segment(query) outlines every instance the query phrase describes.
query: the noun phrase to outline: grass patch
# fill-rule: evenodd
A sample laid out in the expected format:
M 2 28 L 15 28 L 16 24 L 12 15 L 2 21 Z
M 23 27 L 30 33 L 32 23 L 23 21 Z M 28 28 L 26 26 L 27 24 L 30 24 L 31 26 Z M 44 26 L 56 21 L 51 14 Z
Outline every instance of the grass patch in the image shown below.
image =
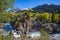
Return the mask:
M 0 40 L 14 40 L 12 35 L 10 35 L 4 36 L 0 34 Z

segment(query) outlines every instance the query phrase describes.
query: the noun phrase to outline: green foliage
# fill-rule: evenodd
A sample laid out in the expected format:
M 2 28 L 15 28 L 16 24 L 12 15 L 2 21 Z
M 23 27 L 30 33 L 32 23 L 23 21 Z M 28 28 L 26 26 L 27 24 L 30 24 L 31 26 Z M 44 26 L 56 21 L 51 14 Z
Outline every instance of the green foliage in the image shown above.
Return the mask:
M 54 14 L 54 17 L 53 14 L 51 13 L 46 13 L 48 12 L 42 13 L 37 13 L 27 12 L 30 17 L 30 20 L 34 20 L 37 19 L 41 21 L 42 22 L 52 22 L 52 20 L 55 22 L 59 22 L 60 18 L 59 19 L 60 15 L 60 14 L 56 13 L 58 14 Z M 12 12 L 9 12 L 5 14 L 1 13 L 0 14 L 0 22 L 7 22 L 11 21 L 16 20 L 17 17 L 20 21 L 21 20 L 23 16 L 22 15 L 26 12 L 16 13 L 16 14 Z M 53 16 L 53 18 L 51 17 Z
M 6 13 L 8 14 L 6 14 L 0 13 L 0 23 L 4 22 L 8 22 L 12 20 L 11 19 L 15 18 L 15 16 L 11 14 Z
M 0 40 L 14 40 L 12 36 L 13 35 L 3 36 L 1 33 L 0 36 Z
M 0 13 L 5 11 L 9 8 L 13 8 L 14 2 L 14 0 L 0 0 Z

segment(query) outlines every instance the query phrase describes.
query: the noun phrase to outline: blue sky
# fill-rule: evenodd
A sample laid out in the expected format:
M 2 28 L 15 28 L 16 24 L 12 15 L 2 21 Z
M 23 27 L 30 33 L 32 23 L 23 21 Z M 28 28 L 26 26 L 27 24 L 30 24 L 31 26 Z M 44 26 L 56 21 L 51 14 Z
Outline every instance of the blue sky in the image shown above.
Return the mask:
M 14 7 L 17 8 L 32 8 L 39 5 L 46 4 L 53 4 L 60 5 L 60 0 L 15 0 L 15 2 Z

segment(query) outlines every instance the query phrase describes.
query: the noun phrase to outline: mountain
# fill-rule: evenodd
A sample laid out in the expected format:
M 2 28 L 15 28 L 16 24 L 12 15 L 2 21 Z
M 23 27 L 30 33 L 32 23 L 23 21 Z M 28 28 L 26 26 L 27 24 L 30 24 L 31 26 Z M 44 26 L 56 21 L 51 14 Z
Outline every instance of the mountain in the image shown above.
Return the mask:
M 22 9 L 18 8 L 14 8 L 14 9 L 7 11 L 9 12 L 13 12 L 17 13 L 27 11 L 30 9 L 28 8 L 24 8 Z
M 49 4 L 43 4 L 45 5 L 40 5 L 33 8 L 31 9 L 35 12 L 44 12 L 55 13 L 60 13 L 60 5 L 56 5 L 52 4 L 48 5 Z
M 16 12 L 21 12 L 21 9 L 19 8 L 14 8 L 14 9 L 7 11 L 9 12 L 13 12 L 18 13 Z

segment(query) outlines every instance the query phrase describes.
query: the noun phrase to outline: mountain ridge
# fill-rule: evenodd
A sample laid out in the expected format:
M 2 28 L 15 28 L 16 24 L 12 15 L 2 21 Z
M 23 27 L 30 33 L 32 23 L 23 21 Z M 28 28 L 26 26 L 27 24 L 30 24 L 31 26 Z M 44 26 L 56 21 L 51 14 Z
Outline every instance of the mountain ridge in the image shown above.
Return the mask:
M 60 5 L 50 4 L 51 5 L 46 4 L 40 5 L 39 5 L 31 9 L 35 12 L 44 12 L 55 13 L 60 13 Z

